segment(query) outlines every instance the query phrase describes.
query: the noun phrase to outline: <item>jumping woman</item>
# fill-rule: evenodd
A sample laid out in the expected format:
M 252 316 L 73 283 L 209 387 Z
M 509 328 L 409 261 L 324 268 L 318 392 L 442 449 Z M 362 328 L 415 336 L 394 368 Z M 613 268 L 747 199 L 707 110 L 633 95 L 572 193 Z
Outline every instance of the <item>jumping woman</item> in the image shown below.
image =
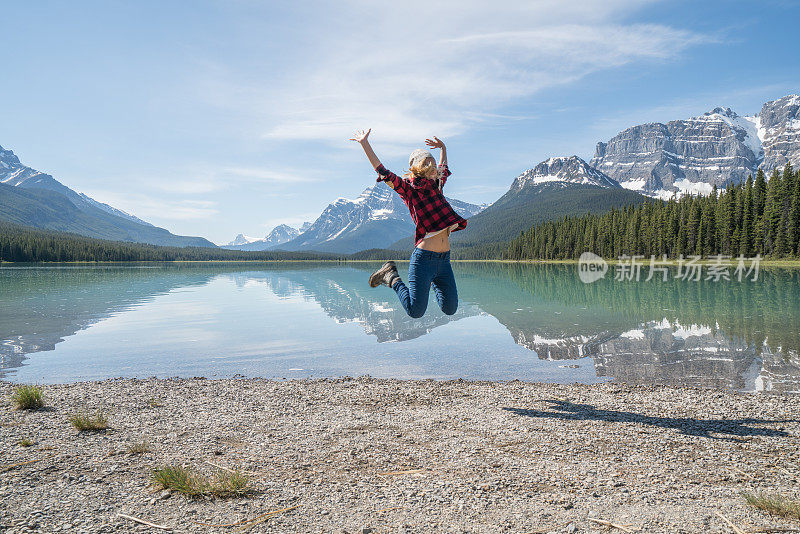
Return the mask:
M 458 305 L 457 289 L 450 261 L 449 233 L 466 228 L 467 221 L 454 211 L 442 193 L 443 186 L 450 175 L 444 142 L 435 137 L 425 141 L 430 148 L 441 148 L 441 157 L 438 167 L 432 153 L 418 148 L 411 153 L 409 163 L 410 171 L 401 178 L 385 168 L 375 154 L 368 141 L 371 129 L 358 131 L 351 140 L 359 142 L 379 176 L 376 181 L 384 181 L 397 192 L 408 207 L 413 221 L 416 225 L 415 238 L 415 248 L 410 257 L 408 286 L 401 280 L 394 261 L 387 262 L 370 276 L 369 283 L 372 288 L 382 284 L 391 287 L 397 294 L 401 304 L 410 317 L 419 318 L 424 314 L 427 307 L 430 289 L 432 284 L 439 306 L 445 314 L 451 315 L 456 312 Z

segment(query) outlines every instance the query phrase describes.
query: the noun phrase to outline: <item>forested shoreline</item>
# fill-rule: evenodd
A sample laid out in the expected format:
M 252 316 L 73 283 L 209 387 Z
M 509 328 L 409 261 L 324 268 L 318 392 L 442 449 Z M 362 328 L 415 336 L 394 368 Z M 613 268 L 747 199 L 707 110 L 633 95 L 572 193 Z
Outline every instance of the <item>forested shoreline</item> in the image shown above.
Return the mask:
M 116 262 L 139 261 L 246 261 L 313 260 L 331 260 L 340 259 L 342 255 L 316 253 L 277 251 L 240 251 L 217 248 L 197 247 L 168 247 L 138 243 L 103 240 L 74 234 L 37 229 L 9 223 L 0 222 L 0 262 Z
M 68 233 L 38 229 L 0 221 L 0 262 L 21 263 L 48 262 L 153 262 L 188 261 L 381 261 L 391 259 L 407 259 L 412 250 L 370 249 L 350 254 L 279 251 L 241 251 L 218 248 L 196 247 L 168 247 L 130 242 L 110 241 Z M 501 259 L 506 250 L 507 243 L 495 243 L 486 246 L 454 248 L 452 255 L 453 259 Z
M 800 257 L 800 174 L 787 165 L 782 173 L 776 169 L 768 181 L 761 170 L 753 177 L 719 191 L 715 187 L 709 195 L 690 195 L 666 201 L 653 200 L 642 204 L 597 214 L 569 217 L 540 224 L 521 234 L 509 244 L 502 258 L 512 260 L 540 259 L 545 260 L 577 259 L 583 252 L 589 251 L 605 258 L 617 258 L 623 255 L 636 255 L 674 258 L 693 255 L 708 257 L 718 255 L 751 257 L 758 255 L 775 259 Z

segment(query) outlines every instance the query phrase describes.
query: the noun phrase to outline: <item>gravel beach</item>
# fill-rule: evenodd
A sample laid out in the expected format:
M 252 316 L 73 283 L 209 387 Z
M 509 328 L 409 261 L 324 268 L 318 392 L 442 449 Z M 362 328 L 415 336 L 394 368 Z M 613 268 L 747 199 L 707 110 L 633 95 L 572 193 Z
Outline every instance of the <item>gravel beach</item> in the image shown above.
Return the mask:
M 592 385 L 502 382 L 388 380 L 357 378 L 275 381 L 259 379 L 122 379 L 43 386 L 47 407 L 35 411 L 15 410 L 10 399 L 16 385 L 0 381 L 0 532 L 160 532 L 118 514 L 130 516 L 181 532 L 512 532 L 517 533 L 626 532 L 606 521 L 635 532 L 735 532 L 731 524 L 745 532 L 800 528 L 800 520 L 776 517 L 746 504 L 742 492 L 800 497 L 800 397 L 659 386 Z M 238 467 L 249 475 L 252 494 L 231 498 L 193 498 L 152 487 L 151 470 L 164 465 L 187 466 L 207 476 Z M 68 421 L 74 412 L 103 409 L 111 428 L 98 432 L 79 432 Z M 135 443 L 146 443 L 147 452 L 128 452 Z

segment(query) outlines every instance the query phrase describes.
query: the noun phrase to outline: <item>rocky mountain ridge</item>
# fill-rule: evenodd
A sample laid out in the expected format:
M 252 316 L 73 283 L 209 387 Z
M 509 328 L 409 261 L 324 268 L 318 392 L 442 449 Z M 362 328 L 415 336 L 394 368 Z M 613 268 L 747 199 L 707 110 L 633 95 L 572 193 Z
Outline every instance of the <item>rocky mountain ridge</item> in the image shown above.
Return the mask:
M 752 116 L 741 116 L 729 108 L 718 107 L 701 116 L 662 123 L 649 123 L 628 128 L 607 141 L 598 143 L 590 166 L 603 172 L 626 188 L 664 199 L 689 193 L 709 194 L 714 186 L 721 188 L 730 182 L 738 183 L 761 168 L 768 173 L 787 164 L 800 165 L 800 95 L 790 95 L 764 104 L 760 112 Z
M 602 172 L 592 167 L 580 157 L 574 155 L 569 157 L 553 157 L 540 163 L 533 168 L 525 171 L 516 178 L 510 187 L 510 191 L 520 190 L 529 186 L 555 182 L 617 188 L 620 184 Z
M 121 210 L 95 200 L 64 185 L 52 176 L 22 164 L 14 152 L 0 147 L 0 220 L 37 228 L 68 232 L 102 239 L 137 242 L 168 246 L 181 246 L 216 247 L 212 242 L 200 237 L 174 235 L 165 229 L 157 227 Z

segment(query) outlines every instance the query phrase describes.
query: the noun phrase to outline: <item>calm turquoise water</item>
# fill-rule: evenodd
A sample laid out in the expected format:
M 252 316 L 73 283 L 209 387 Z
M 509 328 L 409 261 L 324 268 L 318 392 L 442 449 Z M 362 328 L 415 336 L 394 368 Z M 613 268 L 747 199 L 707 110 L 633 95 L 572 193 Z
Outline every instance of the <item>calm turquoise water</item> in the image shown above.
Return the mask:
M 799 391 L 800 385 L 800 270 L 762 269 L 758 281 L 615 281 L 611 276 L 589 285 L 580 282 L 575 265 L 525 265 L 455 262 L 461 304 L 455 316 L 444 316 L 433 303 L 422 319 L 407 318 L 390 288 L 368 288 L 367 276 L 379 264 L 237 264 L 206 266 L 17 266 L 0 268 L 0 378 L 17 382 L 65 382 L 116 377 L 182 376 L 229 377 L 241 375 L 286 378 L 371 375 L 378 377 L 423 378 L 514 379 L 590 383 L 612 379 L 632 383 L 668 383 L 752 390 Z

